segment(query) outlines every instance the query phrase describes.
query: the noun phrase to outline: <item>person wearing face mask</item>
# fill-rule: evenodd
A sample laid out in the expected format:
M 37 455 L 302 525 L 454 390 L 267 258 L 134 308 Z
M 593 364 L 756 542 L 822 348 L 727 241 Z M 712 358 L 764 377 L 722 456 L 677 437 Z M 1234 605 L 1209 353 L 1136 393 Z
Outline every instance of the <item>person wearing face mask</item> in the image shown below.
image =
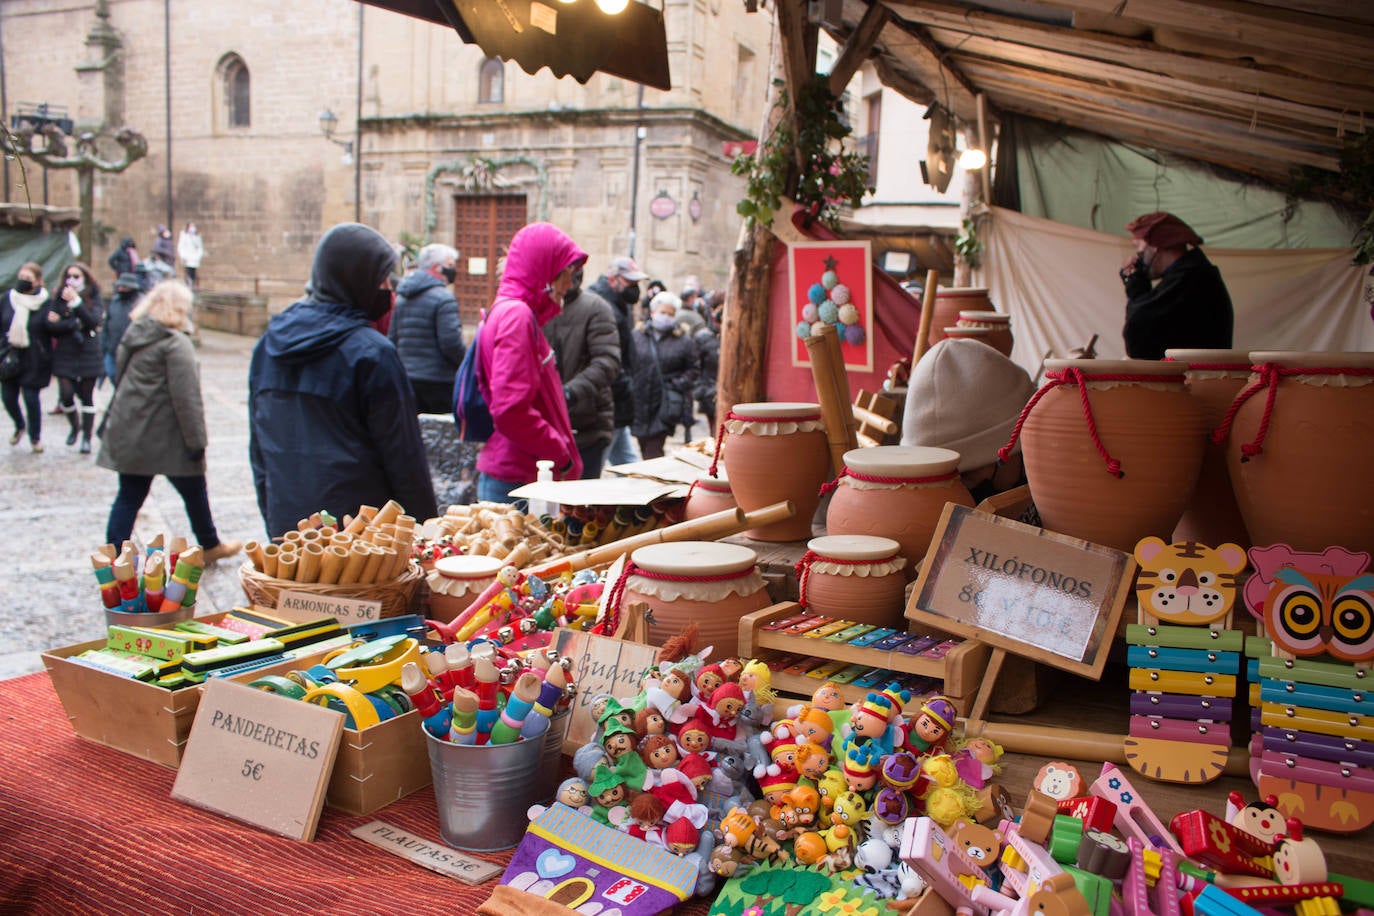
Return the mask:
M 493 418 L 494 432 L 479 454 L 477 496 L 482 501 L 515 502 L 509 492 L 536 479 L 538 460 L 552 460 L 556 479 L 578 479 L 583 470 L 553 349 L 540 330 L 561 310 L 565 294 L 572 288 L 574 271 L 585 263 L 588 255 L 571 238 L 550 223 L 532 223 L 516 233 L 509 244 L 494 303 L 484 319 L 477 349 L 481 365 L 477 381 Z
M 0 383 L 0 391 L 6 409 L 16 428 L 10 440 L 11 445 L 18 445 L 27 430 L 33 453 L 42 453 L 41 432 L 42 416 L 40 393 L 51 382 L 52 360 L 52 327 L 56 320 L 49 307 L 49 293 L 42 285 L 42 267 L 34 262 L 27 262 L 19 268 L 14 286 L 0 300 L 0 329 L 5 330 L 7 344 L 20 355 L 21 370 L 18 376 Z
M 610 304 L 615 314 L 620 350 L 620 371 L 612 384 L 614 404 L 614 433 L 605 455 L 608 463 L 613 465 L 636 462 L 640 457 L 630 431 L 635 409 L 634 387 L 631 380 L 634 371 L 632 333 L 637 319 L 634 313 L 641 294 L 639 282 L 649 278 L 631 257 L 618 257 L 611 260 L 604 274 L 588 289 Z
M 422 520 L 437 514 L 436 500 L 416 415 L 414 397 L 394 345 L 369 324 L 391 310 L 394 296 L 390 281 L 397 253 L 382 235 L 358 223 L 342 223 L 326 232 L 317 246 L 305 297 L 270 319 L 267 331 L 254 348 L 249 369 L 250 458 L 259 505 L 269 536 L 293 530 L 299 520 L 323 509 L 338 518 L 357 512 L 360 505 L 382 506 L 388 499 L 396 499 L 410 515 Z
M 649 322 L 636 327 L 633 336 L 635 359 L 634 385 L 637 393 L 635 419 L 632 429 L 645 459 L 660 457 L 664 454 L 664 443 L 680 423 L 690 427 L 692 410 L 693 389 L 699 375 L 699 359 L 695 342 L 676 316 L 681 304 L 680 297 L 668 292 L 661 292 L 651 301 Z
M 194 222 L 188 222 L 179 236 L 176 252 L 181 261 L 187 285 L 194 291 L 197 285 L 197 272 L 202 262 L 204 255 L 203 241 Z
M 458 304 L 449 289 L 457 275 L 458 250 L 443 244 L 430 244 L 419 250 L 416 269 L 403 278 L 397 288 L 396 306 L 387 335 L 396 347 L 412 388 L 419 413 L 448 414 L 453 410 L 452 395 L 454 377 L 463 359 L 465 349 Z
M 79 435 L 81 440 L 80 453 L 89 455 L 96 410 L 94 402 L 95 384 L 104 372 L 100 334 L 105 311 L 98 285 L 85 264 L 73 263 L 64 272 L 63 286 L 49 305 L 51 312 L 50 330 L 56 339 L 53 357 L 53 372 L 59 383 L 59 408 L 67 417 L 70 427 L 67 446 L 75 445 Z M 76 401 L 80 398 L 79 413 Z
M 1126 226 L 1138 252 L 1120 270 L 1127 298 L 1123 338 L 1129 358 L 1161 360 L 1167 349 L 1231 349 L 1234 317 L 1231 299 L 1220 273 L 1199 248 L 1203 240 L 1183 221 L 1168 212 L 1154 212 L 1137 218 Z
M 554 350 L 575 440 L 583 465 L 582 478 L 595 478 L 600 476 L 605 451 L 614 433 L 613 379 L 619 377 L 621 362 L 617 322 L 611 306 L 597 294 L 581 289 L 582 269 L 577 267 L 572 274 L 573 287 L 565 294 L 563 310 L 543 326 L 543 333 Z

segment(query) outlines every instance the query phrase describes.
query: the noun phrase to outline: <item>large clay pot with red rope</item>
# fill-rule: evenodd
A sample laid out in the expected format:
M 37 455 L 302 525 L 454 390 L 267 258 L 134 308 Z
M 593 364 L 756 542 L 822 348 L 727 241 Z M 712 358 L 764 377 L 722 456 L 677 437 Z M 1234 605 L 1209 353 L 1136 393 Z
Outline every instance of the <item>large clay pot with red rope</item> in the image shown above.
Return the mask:
M 1248 354 L 1254 368 L 1249 385 L 1236 397 L 1213 441 L 1226 443 L 1228 463 L 1236 498 L 1254 545 L 1286 543 L 1298 551 L 1320 551 L 1330 546 L 1374 552 L 1374 477 L 1369 470 L 1374 448 L 1374 353 L 1328 352 L 1303 353 L 1258 351 Z
M 687 521 L 707 515 L 736 508 L 737 504 L 723 469 L 718 468 L 717 472 L 721 476 L 704 475 L 698 478 L 691 486 L 685 503 L 683 520 Z
M 898 552 L 899 544 L 890 538 L 858 535 L 829 535 L 809 540 L 807 551 L 796 565 L 801 606 L 816 613 L 882 627 L 903 628 L 906 559 Z
M 1005 457 L 1020 434 L 1030 491 L 1045 528 L 1128 552 L 1146 535 L 1166 537 L 1173 531 L 1193 491 L 1201 464 L 1206 431 L 1201 410 L 1186 391 L 1183 366 L 1164 361 L 1048 360 L 1046 381 L 1023 410 L 1009 444 L 999 452 Z
M 1014 343 L 1011 327 L 1010 316 L 996 311 L 961 311 L 956 327 L 968 330 L 986 330 L 990 333 L 977 338 L 999 350 L 1004 355 L 1010 358 Z
M 827 508 L 826 527 L 828 535 L 863 535 L 890 538 L 898 542 L 901 555 L 907 562 L 906 575 L 915 577 L 947 501 L 971 507 L 975 504 L 957 471 L 960 453 L 947 449 L 918 446 L 878 446 L 847 451 L 844 456 L 845 468 L 832 486 L 835 491 Z
M 714 542 L 684 541 L 645 546 L 634 551 L 620 578 L 614 583 L 607 604 L 607 617 L 614 619 L 626 602 L 643 601 L 652 609 L 648 621 L 650 644 L 661 645 L 693 622 L 698 626 L 697 646 L 714 646 L 713 657 L 737 655 L 739 617 L 771 605 L 754 551 L 747 546 Z
M 957 326 L 962 311 L 993 311 L 986 288 L 943 288 L 938 288 L 931 318 L 928 345 L 931 346 L 948 336 L 945 329 Z
M 1224 446 L 1210 443 L 1205 444 L 1202 464 L 1193 495 L 1173 533 L 1173 542 L 1192 541 L 1215 547 L 1225 543 L 1235 543 L 1247 549 L 1252 544 L 1234 494 Z M 1166 351 L 1166 359 L 1186 365 L 1186 386 L 1202 412 L 1208 434 L 1220 426 L 1227 411 L 1237 395 L 1247 385 L 1251 372 L 1248 352 L 1243 350 L 1199 350 L 1171 349 Z
M 782 522 L 746 531 L 745 535 L 756 540 L 775 542 L 807 540 L 811 535 L 811 522 L 819 502 L 819 489 L 829 473 L 830 460 L 825 430 L 818 404 L 800 402 L 740 403 L 728 412 L 722 424 L 721 447 L 732 491 L 740 509 L 749 512 L 789 499 L 796 506 L 796 514 Z

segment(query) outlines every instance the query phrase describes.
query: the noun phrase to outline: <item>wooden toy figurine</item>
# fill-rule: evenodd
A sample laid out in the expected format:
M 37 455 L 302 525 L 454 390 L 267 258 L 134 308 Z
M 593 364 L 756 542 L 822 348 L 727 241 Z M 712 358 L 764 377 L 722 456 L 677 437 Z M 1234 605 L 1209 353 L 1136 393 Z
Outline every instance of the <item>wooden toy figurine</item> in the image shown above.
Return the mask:
M 1210 783 L 1224 772 L 1229 752 L 1232 705 L 1241 662 L 1242 634 L 1230 628 L 1238 589 L 1238 575 L 1246 566 L 1245 550 L 1230 542 L 1215 548 L 1191 541 L 1168 544 L 1155 536 L 1139 540 L 1134 551 L 1140 569 L 1136 585 L 1140 620 L 1127 631 L 1132 696 L 1130 730 L 1124 743 L 1127 763 L 1141 775 L 1163 781 L 1190 784 Z

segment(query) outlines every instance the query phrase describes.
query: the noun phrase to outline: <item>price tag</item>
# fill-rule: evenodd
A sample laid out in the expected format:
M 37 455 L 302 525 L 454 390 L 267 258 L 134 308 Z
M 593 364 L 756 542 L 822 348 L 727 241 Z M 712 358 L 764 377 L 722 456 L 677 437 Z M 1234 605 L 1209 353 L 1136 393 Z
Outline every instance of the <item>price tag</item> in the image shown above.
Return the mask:
M 424 839 L 381 821 L 373 821 L 351 830 L 353 836 L 428 869 L 473 885 L 480 884 L 502 873 L 502 866 L 464 855 L 441 842 Z
M 311 620 L 326 615 L 337 618 L 343 627 L 358 623 L 374 622 L 382 617 L 382 600 L 355 599 L 326 595 L 312 594 L 306 591 L 291 590 L 282 592 L 278 600 L 277 609 L 295 615 L 303 615 Z
M 314 837 L 343 729 L 343 713 L 251 688 L 225 679 L 210 679 L 205 686 L 172 792 L 172 797 L 293 839 L 310 840 Z

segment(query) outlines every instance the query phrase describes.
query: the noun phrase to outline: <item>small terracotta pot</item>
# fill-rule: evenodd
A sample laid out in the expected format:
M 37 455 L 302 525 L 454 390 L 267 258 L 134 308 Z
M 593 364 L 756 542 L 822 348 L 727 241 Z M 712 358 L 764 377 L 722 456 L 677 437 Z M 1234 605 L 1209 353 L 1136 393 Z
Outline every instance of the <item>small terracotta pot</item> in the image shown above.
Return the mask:
M 957 325 L 962 311 L 993 311 L 987 288 L 962 288 L 954 287 L 937 289 L 933 313 L 931 317 L 928 344 L 933 345 L 946 336 L 946 329 Z
M 738 507 L 729 483 L 722 470 L 718 472 L 720 476 L 703 475 L 697 479 L 685 503 L 683 521 L 690 520 L 721 511 L 732 509 Z
M 811 536 L 811 521 L 819 502 L 819 489 L 829 472 L 830 458 L 819 405 L 814 403 L 779 402 L 738 404 L 726 417 L 723 453 L 732 492 L 739 507 L 747 512 L 790 499 L 797 509 L 792 518 L 744 533 L 750 538 L 769 542 L 806 540 Z
M 973 340 L 995 349 L 999 349 L 996 340 L 996 333 L 993 329 L 984 327 L 969 327 L 957 326 L 944 328 L 944 335 L 946 339 L 952 338 Z
M 630 556 L 636 571 L 628 566 L 621 607 L 632 601 L 643 601 L 650 606 L 649 639 L 655 646 L 680 633 L 689 623 L 697 623 L 699 646 L 714 646 L 713 658 L 738 654 L 739 617 L 771 605 L 753 550 L 740 544 L 688 541 L 651 545 L 637 549 Z
M 1374 552 L 1374 476 L 1370 471 L 1374 449 L 1374 353 L 1323 352 L 1303 353 L 1257 351 L 1249 353 L 1250 362 L 1267 370 L 1251 376 L 1252 385 L 1267 381 L 1237 408 L 1226 444 L 1228 463 L 1237 501 L 1254 544 L 1286 543 L 1298 551 L 1320 551 L 1330 546 Z M 1266 411 L 1270 417 L 1262 437 L 1259 430 Z
M 903 572 L 906 562 L 899 552 L 899 543 L 889 538 L 858 535 L 832 535 L 812 539 L 808 544 L 808 551 L 798 566 L 802 605 L 816 613 L 883 627 L 902 628 L 904 599 L 906 580 Z
M 996 311 L 960 311 L 957 327 L 968 329 L 988 329 L 994 333 L 986 341 L 1010 358 L 1014 344 L 1010 316 Z
M 472 603 L 494 580 L 504 564 L 503 560 L 489 556 L 458 555 L 445 557 L 434 561 L 433 568 L 427 575 L 429 618 L 444 622 L 450 622 L 469 607 Z
M 1173 542 L 1193 541 L 1214 547 L 1232 542 L 1248 549 L 1252 544 L 1234 495 L 1224 445 L 1215 445 L 1208 441 L 1205 445 L 1202 465 L 1193 495 L 1173 533 Z M 1245 387 L 1251 374 L 1248 352 L 1241 350 L 1195 350 L 1171 349 L 1166 351 L 1166 358 L 1187 364 L 1186 383 L 1190 394 L 1201 409 L 1208 434 L 1220 425 L 1227 410 L 1237 394 Z
M 1170 536 L 1190 498 L 1201 466 L 1205 429 L 1201 411 L 1184 386 L 1184 367 L 1175 363 L 1137 360 L 1048 360 L 1046 364 L 1048 382 L 1031 400 L 1021 433 L 1026 471 L 1031 493 L 1046 528 L 1128 552 L 1146 535 Z M 1081 396 L 1080 378 L 1086 383 L 1091 424 Z
M 826 519 L 827 534 L 862 535 L 890 538 L 898 542 L 900 554 L 908 561 L 906 576 L 914 577 L 927 550 L 945 504 L 949 502 L 972 507 L 975 503 L 958 474 L 959 453 L 948 449 L 917 446 L 880 446 L 852 450 L 845 453 L 845 470 L 829 503 Z

